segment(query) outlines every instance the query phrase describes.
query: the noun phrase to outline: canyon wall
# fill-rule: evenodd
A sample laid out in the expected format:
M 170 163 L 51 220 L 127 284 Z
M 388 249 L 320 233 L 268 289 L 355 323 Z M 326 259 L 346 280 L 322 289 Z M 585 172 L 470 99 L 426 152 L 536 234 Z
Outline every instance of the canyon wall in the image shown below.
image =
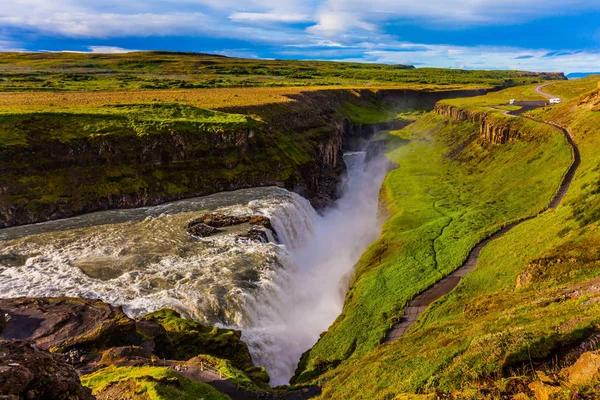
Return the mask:
M 503 118 L 495 118 L 492 114 L 485 111 L 477 111 L 466 109 L 443 103 L 438 103 L 435 107 L 435 112 L 443 118 L 472 123 L 476 123 L 480 125 L 480 135 L 483 140 L 495 144 L 503 144 L 520 137 L 520 132 L 518 124 L 513 124 L 514 120 Z

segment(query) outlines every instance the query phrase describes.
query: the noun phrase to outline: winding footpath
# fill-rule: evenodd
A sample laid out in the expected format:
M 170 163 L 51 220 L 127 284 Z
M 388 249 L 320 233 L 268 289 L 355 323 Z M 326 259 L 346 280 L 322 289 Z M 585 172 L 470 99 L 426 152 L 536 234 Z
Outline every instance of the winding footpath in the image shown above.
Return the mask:
M 401 319 L 387 333 L 382 343 L 392 342 L 402 337 L 417 320 L 430 304 L 452 291 L 464 276 L 473 270 L 477 264 L 482 249 L 490 242 L 503 236 L 517 225 L 537 217 L 536 215 L 509 224 L 475 246 L 470 252 L 465 263 L 453 273 L 442 279 L 410 301 L 407 306 Z M 557 192 L 547 208 L 541 211 L 538 215 L 550 209 L 556 209 L 566 194 L 573 180 L 575 173 L 581 162 L 580 152 L 571 135 L 567 130 L 555 124 L 549 122 L 534 120 L 534 121 L 547 124 L 562 132 L 572 150 L 572 162 L 571 166 L 565 175 Z M 557 97 L 543 92 L 544 88 L 550 84 L 544 84 L 535 88 L 536 93 L 548 98 L 555 98 Z M 524 111 L 530 111 L 532 107 L 525 107 L 520 110 L 506 113 L 518 117 L 528 118 L 521 115 Z

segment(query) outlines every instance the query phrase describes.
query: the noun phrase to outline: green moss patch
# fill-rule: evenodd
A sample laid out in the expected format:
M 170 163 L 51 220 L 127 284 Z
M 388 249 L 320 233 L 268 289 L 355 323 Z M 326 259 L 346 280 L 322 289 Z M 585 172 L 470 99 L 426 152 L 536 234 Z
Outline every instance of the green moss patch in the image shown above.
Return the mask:
M 82 377 L 82 384 L 92 389 L 92 393 L 99 399 L 123 398 L 134 399 L 161 400 L 196 400 L 200 399 L 209 400 L 224 400 L 230 398 L 220 393 L 209 385 L 187 379 L 164 367 L 116 367 L 112 366 Z

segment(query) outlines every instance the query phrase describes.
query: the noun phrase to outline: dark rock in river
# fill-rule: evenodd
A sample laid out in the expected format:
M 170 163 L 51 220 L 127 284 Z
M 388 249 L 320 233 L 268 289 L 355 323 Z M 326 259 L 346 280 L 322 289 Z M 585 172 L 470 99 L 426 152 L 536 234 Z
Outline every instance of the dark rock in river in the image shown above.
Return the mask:
M 234 216 L 222 214 L 209 214 L 201 217 L 188 223 L 188 227 L 193 226 L 197 224 L 204 224 L 210 227 L 217 228 L 221 228 L 238 225 L 249 222 L 254 217 L 250 216 Z
M 187 224 L 185 229 L 190 235 L 200 237 L 207 237 L 218 233 L 220 228 L 230 227 L 247 223 L 251 226 L 249 231 L 244 234 L 238 235 L 238 237 L 259 241 L 265 243 L 269 241 L 267 234 L 264 230 L 256 227 L 260 226 L 271 231 L 277 241 L 277 234 L 271 223 L 270 219 L 264 216 L 257 215 L 253 216 L 235 216 L 220 214 L 208 214 L 191 221 Z
M 196 223 L 193 221 L 186 226 L 186 230 L 190 235 L 200 237 L 207 237 L 216 233 L 220 230 L 204 223 Z
M 64 361 L 62 357 L 37 348 L 29 343 L 22 341 L 0 341 L 0 397 L 8 399 L 35 399 L 58 400 L 94 400 L 90 389 L 83 387 L 75 370 Z

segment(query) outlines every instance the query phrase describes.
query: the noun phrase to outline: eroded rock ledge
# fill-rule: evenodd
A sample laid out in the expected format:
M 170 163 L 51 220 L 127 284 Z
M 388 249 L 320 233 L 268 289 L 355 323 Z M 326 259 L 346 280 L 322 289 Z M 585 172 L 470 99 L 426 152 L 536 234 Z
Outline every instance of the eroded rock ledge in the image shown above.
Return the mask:
M 513 121 L 495 119 L 489 112 L 483 111 L 476 111 L 464 109 L 456 106 L 443 103 L 438 103 L 435 107 L 435 112 L 439 115 L 447 119 L 451 119 L 457 121 L 476 123 L 480 125 L 480 135 L 483 140 L 495 144 L 504 144 L 510 141 L 518 139 L 521 135 L 518 127 L 511 123 Z

